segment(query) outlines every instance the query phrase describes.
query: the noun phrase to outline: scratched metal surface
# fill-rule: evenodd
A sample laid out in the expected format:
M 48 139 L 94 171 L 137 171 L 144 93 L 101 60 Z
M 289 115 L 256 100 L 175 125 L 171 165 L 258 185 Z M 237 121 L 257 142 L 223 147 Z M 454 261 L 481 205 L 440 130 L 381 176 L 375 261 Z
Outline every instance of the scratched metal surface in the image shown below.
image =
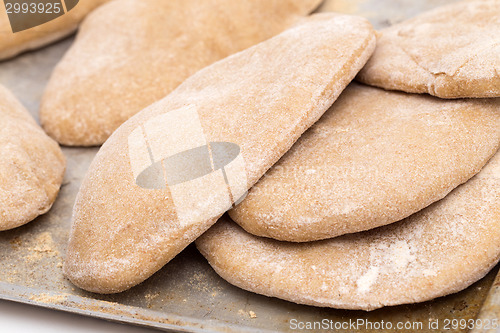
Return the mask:
M 299 305 L 277 299 L 265 297 L 238 289 L 219 278 L 193 246 L 189 247 L 150 279 L 129 291 L 115 295 L 99 295 L 85 292 L 75 287 L 63 277 L 61 270 L 69 231 L 72 206 L 81 181 L 92 159 L 97 152 L 97 148 L 63 148 L 68 164 L 64 183 L 59 196 L 51 211 L 27 225 L 11 231 L 0 233 L 0 298 L 20 302 L 112 320 L 167 330 L 201 332 L 240 332 L 291 331 L 290 319 L 309 322 L 327 319 L 336 322 L 363 319 L 373 322 L 388 321 L 393 323 L 409 321 L 422 322 L 424 331 L 438 332 L 427 328 L 430 320 L 459 318 L 468 319 L 476 318 L 493 282 L 498 267 L 483 279 L 462 292 L 425 303 L 386 308 L 371 312 L 337 310 Z M 52 46 L 0 63 L 0 82 L 12 90 L 37 120 L 39 102 L 52 69 L 72 43 L 72 37 Z M 399 0 L 338 0 L 325 2 L 319 11 L 337 11 L 365 16 L 378 28 L 389 25 L 450 0 L 429 1 Z M 499 316 L 490 307 L 482 312 L 482 316 Z M 499 297 L 494 294 L 488 299 L 499 304 Z M 452 329 L 447 332 L 464 332 L 459 329 Z
M 496 320 L 497 322 L 500 321 L 500 275 L 499 273 L 490 288 L 489 293 L 481 308 L 480 312 L 477 317 L 477 322 L 488 323 L 492 323 Z M 486 327 L 486 325 L 478 325 L 472 329 L 469 333 L 496 333 L 500 332 L 500 328 L 496 327 L 492 327 L 495 325 L 490 325 L 490 327 Z

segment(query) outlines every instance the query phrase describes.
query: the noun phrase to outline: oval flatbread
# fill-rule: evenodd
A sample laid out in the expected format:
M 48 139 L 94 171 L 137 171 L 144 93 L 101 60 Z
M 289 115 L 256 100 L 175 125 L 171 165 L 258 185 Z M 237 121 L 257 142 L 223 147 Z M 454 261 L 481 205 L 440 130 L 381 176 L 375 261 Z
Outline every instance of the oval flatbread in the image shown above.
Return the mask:
M 371 25 L 363 18 L 330 14 L 312 16 L 293 28 L 256 46 L 224 59 L 196 73 L 165 98 L 142 111 L 121 126 L 100 149 L 83 182 L 74 207 L 72 232 L 70 237 L 64 271 L 73 283 L 86 290 L 102 293 L 111 293 L 125 290 L 141 282 L 153 274 L 205 231 L 266 172 L 328 108 L 366 62 L 375 47 L 375 36 Z
M 49 135 L 64 145 L 89 146 L 102 144 L 123 122 L 149 105 L 165 97 L 187 78 L 199 70 L 221 59 L 265 40 L 283 31 L 316 7 L 322 0 L 140 0 L 117 0 L 100 8 L 90 15 L 82 25 L 76 40 L 54 71 L 42 99 L 40 117 L 42 125 Z
M 381 31 L 377 43 L 377 48 L 373 56 L 357 78 L 364 83 L 388 89 L 399 90 L 415 93 L 427 93 L 443 98 L 478 97 L 500 97 L 500 0 L 473 0 L 447 5 L 425 13 Z
M 57 143 L 50 139 L 35 122 L 28 112 L 6 88 L 0 86 L 0 123 L 2 127 L 0 131 L 0 230 L 12 229 L 27 223 L 49 210 L 55 200 L 61 185 L 65 169 L 65 159 Z
M 371 310 L 385 306 L 421 302 L 462 290 L 481 278 L 499 261 L 500 253 L 500 154 L 496 154 L 486 167 L 476 176 L 456 189 L 442 200 L 398 223 L 361 233 L 351 234 L 328 240 L 305 243 L 287 243 L 250 235 L 225 216 L 195 242 L 198 248 L 218 274 L 230 283 L 246 290 L 303 304 L 335 308 Z
M 353 83 L 345 91 L 326 114 L 304 134 L 292 148 L 251 190 L 243 202 L 230 212 L 230 216 L 247 231 L 256 235 L 289 241 L 309 241 L 330 238 L 343 234 L 366 230 L 398 221 L 420 210 L 443 197 L 460 184 L 466 181 L 478 172 L 495 153 L 500 144 L 500 99 L 450 101 L 433 97 L 389 91 Z

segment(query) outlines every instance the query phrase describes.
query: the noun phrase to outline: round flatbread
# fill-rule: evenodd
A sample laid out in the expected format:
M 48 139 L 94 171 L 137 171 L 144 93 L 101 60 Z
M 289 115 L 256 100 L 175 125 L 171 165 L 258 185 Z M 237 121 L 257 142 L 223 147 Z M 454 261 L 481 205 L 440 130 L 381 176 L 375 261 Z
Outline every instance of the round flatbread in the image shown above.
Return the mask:
M 500 75 L 498 71 L 500 67 L 500 0 L 477 0 L 461 2 L 441 7 L 381 31 L 378 39 L 376 51 L 357 78 L 362 82 L 384 88 L 416 93 L 428 93 L 443 98 L 476 97 L 500 97 Z
M 31 117 L 28 112 L 6 88 L 0 86 L 0 123 L 2 127 L 0 134 L 0 231 L 14 228 L 29 222 L 38 216 L 48 211 L 55 200 L 62 182 L 65 169 L 65 159 L 58 144 L 47 136 Z
M 288 243 L 259 237 L 249 234 L 225 217 L 195 242 L 198 248 L 221 277 L 241 288 L 257 293 L 303 304 L 338 308 L 371 310 L 385 306 L 421 302 L 462 290 L 481 278 L 499 261 L 500 253 L 500 154 L 496 154 L 492 160 L 478 175 L 456 189 L 444 199 L 402 221 L 382 228 L 322 241 L 303 243 Z
M 351 84 L 332 107 L 292 148 L 250 191 L 245 200 L 230 212 L 230 216 L 247 231 L 253 234 L 288 241 L 309 241 L 330 238 L 344 234 L 366 230 L 398 221 L 420 210 L 443 197 L 456 187 L 476 174 L 495 153 L 500 144 L 500 99 L 450 101 L 427 96 L 394 92 L 357 84 Z

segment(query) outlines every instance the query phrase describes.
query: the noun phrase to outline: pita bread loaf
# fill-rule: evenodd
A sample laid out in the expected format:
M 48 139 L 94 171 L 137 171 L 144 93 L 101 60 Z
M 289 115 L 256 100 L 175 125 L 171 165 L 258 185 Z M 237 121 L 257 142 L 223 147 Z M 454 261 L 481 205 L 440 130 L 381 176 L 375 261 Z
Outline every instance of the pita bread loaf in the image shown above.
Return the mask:
M 246 290 L 303 304 L 335 308 L 371 310 L 385 306 L 421 302 L 462 290 L 483 277 L 500 259 L 500 167 L 500 154 L 496 154 L 486 167 L 476 176 L 456 189 L 442 200 L 400 222 L 366 232 L 347 235 L 328 240 L 304 243 L 288 243 L 255 236 L 249 234 L 225 217 L 196 241 L 198 248 L 218 274 L 230 283 Z
M 73 214 L 74 218 L 64 269 L 65 273 L 74 284 L 86 290 L 102 293 L 121 292 L 141 282 L 153 274 L 205 231 L 264 174 L 329 107 L 370 56 L 375 46 L 375 36 L 371 25 L 363 18 L 331 14 L 312 16 L 299 25 L 269 40 L 220 61 L 196 73 L 165 98 L 144 110 L 122 125 L 103 145 L 93 162 L 78 194 Z
M 383 30 L 379 36 L 375 53 L 357 78 L 362 82 L 379 87 L 415 93 L 427 93 L 443 98 L 476 97 L 500 97 L 500 33 L 500 0 L 476 0 L 456 3 L 441 7 Z
M 0 134 L 0 230 L 12 229 L 27 223 L 49 210 L 55 200 L 62 182 L 65 169 L 65 159 L 57 143 L 50 139 L 35 122 L 24 108 L 8 90 L 0 85 L 0 123 L 2 127 Z
M 42 124 L 47 133 L 62 144 L 81 146 L 100 145 L 126 120 L 144 108 L 166 96 L 192 74 L 216 61 L 267 39 L 283 31 L 317 6 L 322 0 L 207 0 L 203 1 L 193 0 L 117 0 L 97 10 L 83 23 L 75 43 L 55 69 L 42 100 L 40 115 Z
M 0 43 L 0 60 L 10 58 L 23 52 L 36 49 L 61 39 L 69 35 L 75 31 L 80 23 L 86 15 L 97 7 L 110 0 L 80 0 L 76 6 L 65 14 L 53 20 L 38 26 L 22 31 L 14 33 L 12 31 L 6 11 L 0 11 L 0 30 L 1 34 Z
M 253 234 L 288 241 L 309 241 L 330 238 L 344 234 L 366 230 L 398 221 L 420 210 L 447 195 L 450 191 L 476 174 L 496 152 L 500 145 L 500 99 L 450 101 L 427 96 L 388 91 L 352 83 L 323 117 L 306 132 L 292 148 L 249 192 L 245 200 L 230 212 L 231 217 L 247 231 Z

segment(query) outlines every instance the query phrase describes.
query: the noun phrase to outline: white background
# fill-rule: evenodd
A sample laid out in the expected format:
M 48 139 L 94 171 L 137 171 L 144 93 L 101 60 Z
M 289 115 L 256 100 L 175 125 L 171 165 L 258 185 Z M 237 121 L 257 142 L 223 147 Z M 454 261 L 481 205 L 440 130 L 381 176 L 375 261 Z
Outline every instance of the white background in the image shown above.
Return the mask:
M 86 333 L 90 332 L 123 333 L 152 333 L 160 331 L 131 325 L 109 322 L 104 320 L 53 310 L 41 308 L 35 306 L 0 300 L 0 332 L 27 333 Z

